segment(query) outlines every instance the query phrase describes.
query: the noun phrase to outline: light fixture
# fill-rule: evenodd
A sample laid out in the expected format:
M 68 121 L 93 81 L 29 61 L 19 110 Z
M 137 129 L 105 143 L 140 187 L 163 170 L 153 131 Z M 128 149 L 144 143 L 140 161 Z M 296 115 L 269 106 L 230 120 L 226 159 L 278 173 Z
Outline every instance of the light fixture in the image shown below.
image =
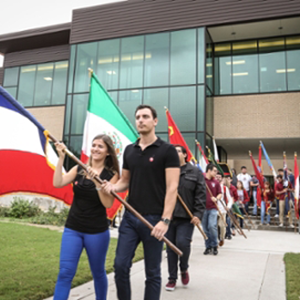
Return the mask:
M 245 60 L 238 60 L 240 61 L 235 61 L 231 62 L 231 61 L 225 63 L 228 65 L 234 64 L 232 65 L 241 64 L 245 64 Z
M 236 76 L 247 76 L 248 74 L 248 72 L 244 72 L 242 73 L 234 73 L 231 75 Z
M 52 77 L 44 77 L 44 80 L 48 81 L 52 81 Z
M 288 70 L 284 69 L 278 69 L 277 68 L 276 73 L 283 73 L 290 72 L 294 72 L 297 70 L 294 68 L 292 69 L 286 69 Z
M 206 78 L 212 78 L 212 75 L 206 75 Z
M 109 71 L 111 70 L 105 72 L 108 74 L 111 75 L 116 75 L 116 72 L 114 71 Z
M 138 90 L 131 90 L 132 93 L 138 93 L 140 91 Z

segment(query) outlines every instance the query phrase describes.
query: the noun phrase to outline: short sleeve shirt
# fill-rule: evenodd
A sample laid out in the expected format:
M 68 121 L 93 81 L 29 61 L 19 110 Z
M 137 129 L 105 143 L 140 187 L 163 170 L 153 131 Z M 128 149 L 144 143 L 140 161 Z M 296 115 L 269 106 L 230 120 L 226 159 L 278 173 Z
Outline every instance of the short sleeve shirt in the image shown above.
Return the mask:
M 123 164 L 123 169 L 130 170 L 130 178 L 128 199 L 128 203 L 140 213 L 143 214 L 162 214 L 164 207 L 164 203 L 166 191 L 166 168 L 179 168 L 179 158 L 176 150 L 174 146 L 158 138 L 155 142 L 142 150 L 139 144 L 139 139 L 135 143 L 127 146 L 124 153 Z
M 207 186 L 210 190 L 213 196 L 213 197 L 217 197 L 219 194 L 223 194 L 222 193 L 221 187 L 218 181 L 212 178 L 213 179 L 209 179 L 205 178 L 205 181 Z M 214 203 L 211 199 L 210 193 L 206 187 L 206 209 L 209 210 L 213 209 L 217 209 L 215 204 Z
M 239 175 L 238 173 L 237 179 L 243 183 L 243 186 L 246 191 L 249 191 L 250 187 L 251 176 L 247 173 L 246 174 L 240 173 Z

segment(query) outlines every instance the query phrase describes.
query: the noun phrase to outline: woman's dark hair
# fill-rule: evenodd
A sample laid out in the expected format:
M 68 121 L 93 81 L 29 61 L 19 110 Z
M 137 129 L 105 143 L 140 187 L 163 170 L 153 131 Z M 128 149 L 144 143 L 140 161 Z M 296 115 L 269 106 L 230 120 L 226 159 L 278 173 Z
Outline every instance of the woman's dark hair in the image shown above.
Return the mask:
M 112 139 L 107 135 L 105 134 L 100 134 L 96 136 L 95 136 L 93 140 L 98 140 L 100 139 L 106 144 L 108 153 L 107 157 L 105 159 L 105 163 L 104 161 L 105 167 L 105 168 L 119 174 L 119 164 L 118 160 L 113 143 Z M 88 162 L 89 167 L 92 163 L 91 155 Z
M 154 120 L 155 119 L 157 118 L 157 113 L 155 109 L 149 105 L 140 105 L 136 108 L 135 113 L 136 116 L 137 111 L 143 109 L 149 109 L 151 112 Z
M 185 162 L 187 162 L 188 157 L 186 148 L 181 145 L 177 144 L 175 144 L 174 147 L 176 148 L 177 147 L 181 148 L 182 153 L 187 155 L 185 157 Z

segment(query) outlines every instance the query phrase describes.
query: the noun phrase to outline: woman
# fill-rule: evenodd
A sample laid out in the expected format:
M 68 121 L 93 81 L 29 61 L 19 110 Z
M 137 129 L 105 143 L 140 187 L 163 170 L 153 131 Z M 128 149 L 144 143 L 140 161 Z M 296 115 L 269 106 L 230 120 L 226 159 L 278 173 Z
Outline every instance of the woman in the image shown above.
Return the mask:
M 62 143 L 55 144 L 59 157 L 53 180 L 54 186 L 60 188 L 73 182 L 74 199 L 65 225 L 65 229 L 62 238 L 60 258 L 60 268 L 54 295 L 54 300 L 67 300 L 71 287 L 71 283 L 76 272 L 79 259 L 84 247 L 89 260 L 91 270 L 94 280 L 95 291 L 97 300 L 102 300 L 106 299 L 107 293 L 107 279 L 105 269 L 106 254 L 109 243 L 109 233 L 106 214 L 106 208 L 111 207 L 114 200 L 113 196 L 102 192 L 101 186 L 94 178 L 99 175 L 102 180 L 116 183 L 119 177 L 119 166 L 112 140 L 106 135 L 102 134 L 95 137 L 92 143 L 90 158 L 88 164 L 88 172 L 87 174 L 81 166 L 76 165 L 67 173 L 62 176 L 62 169 L 65 156 L 64 149 L 67 147 Z
M 271 203 L 274 199 L 274 191 L 272 190 L 269 182 L 265 182 L 264 187 L 265 188 L 264 190 L 262 199 L 261 204 L 261 225 L 265 224 L 264 223 L 264 218 L 268 207 L 270 207 Z M 267 213 L 267 225 L 270 225 L 270 215 L 271 214 Z
M 247 192 L 244 188 L 242 181 L 237 180 L 237 187 L 238 201 L 236 201 L 239 208 L 242 214 L 243 215 L 244 215 L 245 207 L 247 202 L 249 202 L 249 197 Z M 243 218 L 240 218 L 240 227 L 243 228 Z

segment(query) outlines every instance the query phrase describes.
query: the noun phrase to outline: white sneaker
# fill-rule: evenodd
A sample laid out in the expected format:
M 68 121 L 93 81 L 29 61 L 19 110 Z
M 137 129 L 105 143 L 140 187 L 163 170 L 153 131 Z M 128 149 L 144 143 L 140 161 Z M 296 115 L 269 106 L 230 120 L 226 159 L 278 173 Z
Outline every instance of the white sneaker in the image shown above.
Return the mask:
M 280 216 L 277 214 L 273 217 L 278 218 Z
M 291 228 L 294 228 L 294 225 L 292 224 L 291 223 L 289 227 Z
M 279 224 L 279 227 L 283 227 L 283 224 Z

